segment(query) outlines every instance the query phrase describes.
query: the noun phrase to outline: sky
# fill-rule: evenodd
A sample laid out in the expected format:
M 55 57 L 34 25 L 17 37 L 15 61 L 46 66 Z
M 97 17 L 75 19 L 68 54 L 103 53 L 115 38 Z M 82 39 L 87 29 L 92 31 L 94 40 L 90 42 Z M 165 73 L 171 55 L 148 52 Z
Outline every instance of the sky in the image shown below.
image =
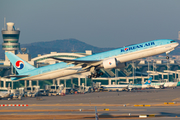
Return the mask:
M 0 28 L 4 28 L 4 17 L 6 17 L 6 22 L 15 22 L 15 27 L 20 29 L 20 42 L 21 44 L 37 42 L 57 40 L 74 38 L 94 46 L 101 47 L 121 47 L 126 45 L 139 43 L 157 39 L 178 39 L 178 32 L 180 29 L 180 0 L 0 0 Z M 1 44 L 3 41 L 2 36 L 0 38 Z

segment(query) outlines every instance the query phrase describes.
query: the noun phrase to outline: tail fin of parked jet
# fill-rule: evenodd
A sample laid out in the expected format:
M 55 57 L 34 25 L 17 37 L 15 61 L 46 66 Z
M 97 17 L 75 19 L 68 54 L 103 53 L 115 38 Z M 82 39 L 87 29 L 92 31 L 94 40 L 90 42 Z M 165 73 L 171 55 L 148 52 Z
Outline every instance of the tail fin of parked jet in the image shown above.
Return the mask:
M 31 71 L 29 70 L 35 69 L 35 67 L 31 65 L 17 56 L 15 55 L 11 52 L 7 52 L 5 53 L 8 58 L 9 59 L 11 63 L 19 74 L 20 75 L 21 75 L 26 72 Z
M 152 77 L 151 77 L 143 84 L 148 85 L 150 85 L 152 80 Z
M 95 105 L 95 120 L 99 120 L 99 117 L 97 111 L 97 107 Z

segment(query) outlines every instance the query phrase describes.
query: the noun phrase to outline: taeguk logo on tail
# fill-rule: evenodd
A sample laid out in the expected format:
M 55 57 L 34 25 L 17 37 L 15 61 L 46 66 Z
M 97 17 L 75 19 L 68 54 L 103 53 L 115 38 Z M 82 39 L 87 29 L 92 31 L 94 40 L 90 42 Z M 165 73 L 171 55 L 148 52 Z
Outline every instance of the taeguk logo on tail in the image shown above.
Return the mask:
M 16 65 L 16 68 L 20 70 L 24 68 L 24 62 L 20 60 L 18 60 L 15 65 Z

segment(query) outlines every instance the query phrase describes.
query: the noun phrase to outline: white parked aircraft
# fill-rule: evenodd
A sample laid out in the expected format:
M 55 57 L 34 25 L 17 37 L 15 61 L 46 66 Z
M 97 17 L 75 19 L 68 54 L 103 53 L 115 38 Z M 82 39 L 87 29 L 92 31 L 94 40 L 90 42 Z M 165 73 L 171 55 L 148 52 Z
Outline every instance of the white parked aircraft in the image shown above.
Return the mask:
M 106 85 L 102 86 L 103 90 L 112 91 L 121 91 L 128 90 L 128 84 L 126 85 Z
M 10 90 L 10 84 L 9 82 L 8 89 L 7 91 L 0 91 L 0 99 L 9 98 L 10 98 L 11 93 Z
M 173 88 L 177 87 L 178 82 L 162 82 L 160 83 L 151 83 L 151 87 L 157 88 L 161 88 L 161 89 L 165 87 L 169 88 Z

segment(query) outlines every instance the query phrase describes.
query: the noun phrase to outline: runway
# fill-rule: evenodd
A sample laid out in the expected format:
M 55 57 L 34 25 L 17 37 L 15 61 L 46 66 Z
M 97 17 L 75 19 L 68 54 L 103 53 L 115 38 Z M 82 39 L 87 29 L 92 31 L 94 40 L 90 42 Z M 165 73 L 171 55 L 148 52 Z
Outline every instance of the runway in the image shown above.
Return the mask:
M 109 118 L 110 119 L 119 119 L 125 117 L 127 120 L 130 117 L 135 119 L 139 118 L 139 115 L 149 115 L 148 119 L 159 119 L 163 118 L 175 119 L 180 118 L 180 97 L 179 95 L 180 87 L 174 89 L 153 89 L 141 90 L 130 92 L 101 92 L 82 94 L 74 94 L 63 96 L 42 96 L 42 100 L 40 101 L 35 98 L 23 98 L 21 101 L 17 100 L 13 100 L 9 101 L 5 100 L 0 100 L 0 104 L 28 104 L 28 107 L 0 107 L 0 117 L 5 119 L 10 118 L 16 118 L 23 119 L 28 117 L 26 116 L 35 116 L 27 119 L 38 119 L 39 117 L 42 119 L 54 119 L 53 116 L 57 119 L 90 119 L 94 119 L 95 113 L 94 106 L 97 106 L 98 112 L 100 119 L 104 120 Z M 169 102 L 173 104 L 163 104 Z M 141 105 L 136 107 L 135 105 Z M 149 105 L 146 108 L 145 105 Z M 41 116 L 46 116 L 45 118 Z

